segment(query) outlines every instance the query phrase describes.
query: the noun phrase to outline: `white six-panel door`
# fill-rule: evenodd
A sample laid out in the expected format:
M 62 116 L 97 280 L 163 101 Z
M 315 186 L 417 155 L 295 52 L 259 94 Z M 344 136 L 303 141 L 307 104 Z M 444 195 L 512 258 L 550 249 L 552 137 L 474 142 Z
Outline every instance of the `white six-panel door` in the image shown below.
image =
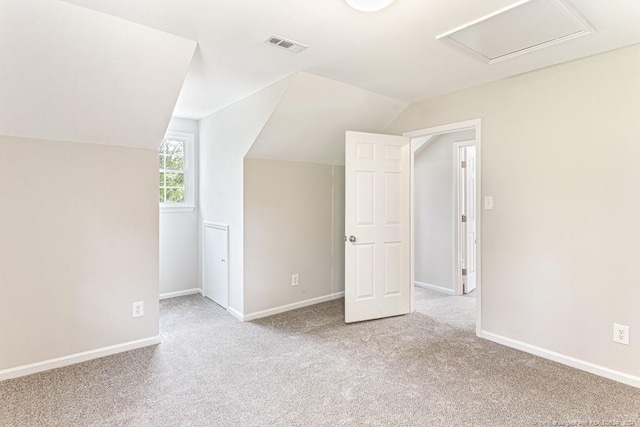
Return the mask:
M 351 132 L 346 132 L 345 193 L 345 322 L 355 322 L 410 313 L 411 308 L 410 235 L 410 142 L 407 137 Z

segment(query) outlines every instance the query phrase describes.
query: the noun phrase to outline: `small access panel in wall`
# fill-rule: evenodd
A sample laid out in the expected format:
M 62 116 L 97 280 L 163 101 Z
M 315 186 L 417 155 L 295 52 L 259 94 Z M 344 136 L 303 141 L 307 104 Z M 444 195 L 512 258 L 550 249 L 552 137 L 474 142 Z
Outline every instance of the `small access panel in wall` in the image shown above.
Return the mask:
M 202 258 L 202 271 L 203 295 L 212 300 L 224 308 L 228 308 L 228 299 L 229 295 L 228 286 L 228 227 L 227 225 L 204 222 L 203 227 Z
M 459 48 L 486 63 L 490 64 L 592 33 L 594 29 L 573 7 L 563 0 L 524 0 L 436 37 L 437 40 L 442 40 Z

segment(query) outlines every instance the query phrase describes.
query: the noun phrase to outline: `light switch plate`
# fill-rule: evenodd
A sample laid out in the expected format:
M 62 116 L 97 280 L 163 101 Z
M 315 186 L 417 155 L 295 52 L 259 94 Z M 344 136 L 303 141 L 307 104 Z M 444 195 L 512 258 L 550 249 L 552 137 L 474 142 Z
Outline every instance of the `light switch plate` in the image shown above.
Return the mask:
M 484 199 L 484 209 L 487 210 L 492 210 L 493 208 L 493 197 L 491 196 L 485 196 Z

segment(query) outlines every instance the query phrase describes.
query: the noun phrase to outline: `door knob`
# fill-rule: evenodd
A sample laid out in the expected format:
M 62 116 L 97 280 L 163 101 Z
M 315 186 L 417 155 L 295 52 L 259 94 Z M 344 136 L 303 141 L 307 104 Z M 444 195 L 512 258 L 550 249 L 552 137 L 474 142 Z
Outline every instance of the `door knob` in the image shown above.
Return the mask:
M 354 243 L 355 243 L 357 239 L 356 238 L 355 236 L 349 236 L 349 242 Z

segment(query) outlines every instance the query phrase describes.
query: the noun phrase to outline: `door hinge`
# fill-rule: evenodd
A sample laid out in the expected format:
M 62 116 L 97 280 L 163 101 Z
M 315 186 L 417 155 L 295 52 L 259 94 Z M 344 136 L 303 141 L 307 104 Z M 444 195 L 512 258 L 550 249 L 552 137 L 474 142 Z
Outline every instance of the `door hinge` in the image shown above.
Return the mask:
M 461 221 L 464 223 L 468 222 L 467 221 L 467 217 L 466 215 L 462 215 L 462 217 Z
M 467 163 L 466 161 L 462 161 L 461 164 L 461 168 L 465 168 L 467 167 Z
M 462 269 L 462 276 L 467 276 L 467 269 Z

